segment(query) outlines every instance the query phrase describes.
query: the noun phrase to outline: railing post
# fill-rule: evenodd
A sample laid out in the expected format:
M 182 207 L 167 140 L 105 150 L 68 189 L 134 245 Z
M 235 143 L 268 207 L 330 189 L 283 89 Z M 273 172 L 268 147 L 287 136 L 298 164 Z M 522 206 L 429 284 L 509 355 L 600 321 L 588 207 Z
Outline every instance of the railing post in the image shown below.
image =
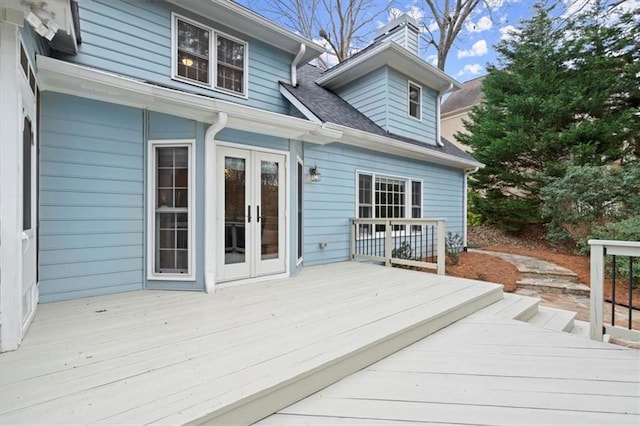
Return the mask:
M 445 255 L 446 251 L 445 244 L 445 220 L 438 220 L 437 225 L 437 275 L 445 275 Z
M 603 313 L 604 305 L 604 247 L 601 243 L 594 241 L 588 241 L 591 246 L 590 265 L 590 278 L 591 282 L 590 287 L 590 338 L 594 340 L 603 341 L 603 321 L 604 317 Z
M 355 251 L 356 237 L 356 233 L 355 229 L 357 225 L 356 224 L 354 219 L 350 220 L 351 227 L 350 228 L 350 258 L 352 261 L 355 260 Z
M 391 220 L 387 220 L 385 226 L 385 265 L 389 268 L 391 265 L 392 243 L 392 231 Z M 374 228 L 375 230 L 375 225 Z

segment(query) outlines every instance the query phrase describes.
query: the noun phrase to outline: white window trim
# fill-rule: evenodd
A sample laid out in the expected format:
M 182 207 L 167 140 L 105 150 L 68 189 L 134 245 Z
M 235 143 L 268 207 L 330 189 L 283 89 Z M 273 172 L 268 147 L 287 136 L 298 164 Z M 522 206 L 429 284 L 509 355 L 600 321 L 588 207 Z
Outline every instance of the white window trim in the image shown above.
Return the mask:
M 249 87 L 248 88 L 249 60 L 249 44 L 248 42 L 213 28 L 207 25 L 174 12 L 171 12 L 171 78 L 176 81 L 216 91 L 236 97 L 248 99 Z M 206 30 L 210 32 L 209 43 L 209 83 L 207 84 L 186 78 L 178 75 L 177 64 L 176 60 L 178 53 L 177 20 L 181 20 L 188 23 Z M 245 46 L 244 53 L 243 87 L 244 92 L 240 93 L 217 86 L 217 46 L 216 42 L 218 34 L 222 36 Z
M 195 281 L 195 261 L 196 257 L 195 246 L 195 228 L 196 220 L 195 216 L 196 190 L 195 150 L 196 146 L 196 139 L 173 139 L 169 140 L 148 140 L 147 165 L 147 245 L 146 251 L 147 261 L 147 280 L 170 281 Z M 188 230 L 189 270 L 188 274 L 166 273 L 155 273 L 155 260 L 156 252 L 155 248 L 156 202 L 156 168 L 155 147 L 184 147 L 188 148 L 189 173 L 188 180 L 189 187 L 188 202 Z
M 214 87 L 216 90 L 236 96 L 246 98 L 248 97 L 248 54 L 249 46 L 247 42 L 238 38 L 220 31 L 215 31 L 213 43 L 214 53 L 213 51 L 214 63 L 214 72 L 213 76 L 216 80 L 214 83 Z M 243 75 L 243 84 L 244 92 L 240 93 L 217 86 L 217 73 L 218 64 L 217 51 L 217 40 L 218 36 L 221 36 L 237 43 L 244 45 L 244 55 L 243 62 L 244 66 Z
M 421 85 L 410 80 L 408 80 L 407 87 L 407 113 L 409 118 L 416 120 L 421 122 L 422 121 L 423 93 L 423 89 Z M 419 117 L 415 117 L 411 115 L 411 99 L 410 95 L 411 85 L 419 89 L 419 102 L 418 107 L 419 105 L 418 111 Z
M 301 182 L 298 181 L 298 166 L 302 166 L 302 183 L 303 185 L 301 193 L 303 200 L 304 198 L 304 184 L 305 180 L 304 167 L 304 163 L 302 159 L 298 156 L 296 156 L 296 189 Z M 304 235 L 298 235 L 298 239 L 301 239 L 302 250 L 299 257 L 297 257 L 296 266 L 298 266 L 303 262 L 304 242 Z M 297 224 L 300 229 L 304 232 L 304 220 L 301 225 Z M 302 203 L 302 217 L 304 217 L 304 203 Z M 297 198 L 297 203 L 301 203 L 301 200 Z M 297 250 L 298 240 L 296 240 L 296 252 Z M 296 216 L 297 212 L 298 205 L 296 205 Z M 295 219 L 300 220 L 300 217 Z
M 369 219 L 380 219 L 375 217 L 375 185 L 376 177 L 388 178 L 402 180 L 405 182 L 405 214 L 404 218 L 408 219 L 412 218 L 412 182 L 420 182 L 421 192 L 421 209 L 420 216 L 423 217 L 424 209 L 424 184 L 423 179 L 384 173 L 379 173 L 363 170 L 356 170 L 355 187 L 355 212 L 354 217 L 359 219 L 359 175 L 368 175 L 372 176 L 372 217 Z M 384 232 L 374 232 L 373 234 L 358 236 L 358 239 L 375 238 L 384 238 Z M 393 231 L 391 235 L 400 235 L 400 231 Z M 411 229 L 410 234 L 419 233 Z M 392 218 L 395 219 L 404 219 L 402 218 Z

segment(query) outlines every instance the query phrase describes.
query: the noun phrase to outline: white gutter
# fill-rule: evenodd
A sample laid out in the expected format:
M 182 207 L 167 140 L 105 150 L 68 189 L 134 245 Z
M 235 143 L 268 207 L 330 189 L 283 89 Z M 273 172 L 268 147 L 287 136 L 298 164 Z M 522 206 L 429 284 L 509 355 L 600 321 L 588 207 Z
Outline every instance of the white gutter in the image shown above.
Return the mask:
M 210 218 L 215 218 L 216 210 L 216 198 L 215 171 L 216 167 L 215 160 L 215 135 L 226 126 L 228 121 L 228 114 L 222 111 L 217 113 L 217 116 L 212 125 L 209 126 L 205 134 L 205 192 L 207 195 L 205 198 L 205 233 L 206 237 L 204 251 L 205 289 L 207 293 L 215 292 L 215 268 L 216 264 L 215 253 L 216 248 L 215 221 Z
M 291 64 L 291 84 L 293 87 L 297 87 L 297 66 L 304 55 L 306 50 L 306 48 L 305 44 L 300 44 L 300 49 L 298 53 L 293 60 Z
M 445 90 L 443 92 L 439 92 L 437 97 L 436 104 L 436 115 L 437 113 L 436 128 L 437 132 L 436 137 L 436 142 L 439 146 L 443 147 L 444 145 L 441 140 L 441 100 L 443 95 L 452 90 L 454 86 L 453 83 L 450 83 L 449 87 Z
M 420 145 L 416 145 L 388 137 L 377 135 L 367 132 L 327 122 L 325 128 L 337 130 L 343 133 L 343 137 L 335 142 L 337 142 L 372 150 L 414 159 L 427 161 L 452 167 L 466 169 L 483 168 L 484 164 L 474 160 L 465 159 L 441 152 L 426 148 Z
M 333 142 L 340 138 L 341 134 L 318 123 L 312 123 L 307 120 L 243 105 L 236 103 L 155 85 L 120 75 L 38 55 L 37 57 L 39 85 L 42 91 L 49 90 L 81 97 L 160 112 L 206 123 L 210 121 L 213 114 L 223 111 L 228 114 L 226 127 L 255 132 L 291 139 L 315 141 Z

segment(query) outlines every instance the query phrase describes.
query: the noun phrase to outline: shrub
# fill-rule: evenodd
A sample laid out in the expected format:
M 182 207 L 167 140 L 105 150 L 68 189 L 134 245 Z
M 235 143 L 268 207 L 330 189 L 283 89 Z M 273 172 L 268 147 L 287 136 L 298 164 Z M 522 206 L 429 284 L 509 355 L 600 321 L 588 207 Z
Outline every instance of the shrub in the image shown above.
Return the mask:
M 392 258 L 409 260 L 413 260 L 413 251 L 410 244 L 406 241 L 403 241 L 400 246 L 392 250 Z
M 452 265 L 457 265 L 459 260 L 459 253 L 463 248 L 464 242 L 462 237 L 458 233 L 454 234 L 448 231 L 445 240 L 445 248 L 447 257 Z

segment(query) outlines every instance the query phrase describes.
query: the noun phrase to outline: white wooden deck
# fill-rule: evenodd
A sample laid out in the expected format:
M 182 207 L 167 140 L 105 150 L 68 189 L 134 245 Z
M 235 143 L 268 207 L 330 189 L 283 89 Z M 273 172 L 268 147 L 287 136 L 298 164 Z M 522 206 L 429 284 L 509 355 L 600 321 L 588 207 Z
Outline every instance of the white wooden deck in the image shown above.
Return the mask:
M 124 423 L 133 424 L 152 423 L 175 424 L 209 421 L 216 423 L 252 423 L 359 370 L 500 299 L 502 295 L 501 287 L 491 284 L 393 268 L 354 263 L 343 263 L 317 267 L 306 267 L 299 277 L 221 289 L 214 294 L 179 292 L 144 291 L 41 305 L 22 346 L 16 351 L 0 355 L 0 420 L 2 424 L 29 423 Z M 451 365 L 465 356 L 451 357 L 446 365 Z
M 605 425 L 640 424 L 640 351 L 588 340 L 563 332 L 546 330 L 526 323 L 499 317 L 489 309 L 472 315 L 301 401 L 258 423 L 262 425 L 357 424 L 377 425 L 400 424 L 453 424 L 498 425 L 532 424 L 579 425 L 592 424 Z

